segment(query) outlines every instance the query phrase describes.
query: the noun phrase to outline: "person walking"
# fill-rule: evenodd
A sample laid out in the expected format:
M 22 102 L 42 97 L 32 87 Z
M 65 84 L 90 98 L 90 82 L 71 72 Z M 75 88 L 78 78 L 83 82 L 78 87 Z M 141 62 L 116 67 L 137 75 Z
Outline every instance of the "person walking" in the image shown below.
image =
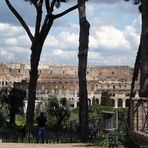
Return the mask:
M 39 117 L 37 117 L 36 121 L 37 119 L 38 129 L 37 142 L 38 144 L 40 141 L 40 139 L 42 139 L 42 143 L 44 143 L 45 134 L 46 130 L 46 124 L 47 120 L 46 117 L 45 117 L 43 112 L 41 112 Z

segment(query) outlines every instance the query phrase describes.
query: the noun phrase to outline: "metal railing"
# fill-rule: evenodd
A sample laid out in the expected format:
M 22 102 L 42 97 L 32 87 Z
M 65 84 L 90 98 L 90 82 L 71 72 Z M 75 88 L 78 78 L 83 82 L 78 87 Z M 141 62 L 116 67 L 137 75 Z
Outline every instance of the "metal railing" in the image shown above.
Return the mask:
M 142 98 L 136 99 L 138 98 L 132 98 L 131 103 L 132 111 L 133 113 L 131 114 L 131 118 L 133 126 L 133 130 L 136 131 L 140 131 L 144 133 L 148 133 L 148 98 Z
M 68 121 L 64 126 L 64 128 L 57 128 L 59 127 L 53 128 L 46 128 L 45 144 L 46 143 L 66 143 L 79 142 L 79 134 L 78 125 L 78 121 Z M 12 133 L 11 130 L 7 133 L 5 132 L 1 134 L 0 133 L 0 138 L 2 142 L 13 142 L 30 143 L 36 143 L 38 128 L 35 126 L 31 127 L 30 129 L 26 129 L 25 125 L 20 127 L 16 127 L 18 128 L 14 131 Z M 88 141 L 91 142 L 98 141 L 99 123 L 99 119 L 98 117 L 94 117 L 90 119 L 89 120 L 89 128 Z

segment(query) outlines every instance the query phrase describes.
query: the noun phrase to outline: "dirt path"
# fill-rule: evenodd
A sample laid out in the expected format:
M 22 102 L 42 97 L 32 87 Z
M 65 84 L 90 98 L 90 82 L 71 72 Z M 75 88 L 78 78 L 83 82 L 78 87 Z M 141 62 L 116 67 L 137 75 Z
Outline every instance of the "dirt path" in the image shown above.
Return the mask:
M 90 144 L 28 144 L 14 143 L 0 143 L 0 148 L 99 148 L 98 146 L 94 146 Z

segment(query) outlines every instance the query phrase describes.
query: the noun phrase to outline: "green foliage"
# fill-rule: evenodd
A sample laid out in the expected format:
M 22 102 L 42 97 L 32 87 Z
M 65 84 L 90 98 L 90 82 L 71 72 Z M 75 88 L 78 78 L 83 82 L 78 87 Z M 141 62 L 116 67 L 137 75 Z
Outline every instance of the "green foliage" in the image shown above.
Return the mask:
M 111 102 L 110 93 L 109 95 L 108 91 L 103 91 L 101 95 L 101 105 L 106 106 L 111 106 L 112 105 Z
M 4 102 L 8 102 L 6 100 L 8 99 L 7 92 L 7 88 L 2 88 L 0 91 L 0 100 L 2 105 L 6 103 Z
M 130 135 L 127 134 L 125 137 L 125 141 L 124 139 L 123 144 L 126 148 L 127 147 L 139 148 L 140 147 L 136 144 L 134 143 L 137 141 L 133 141 L 135 140 L 131 138 Z
M 0 135 L 11 136 L 15 137 L 16 136 L 20 133 L 17 131 L 19 131 L 17 126 L 15 126 L 12 128 L 8 125 L 10 124 L 7 124 L 1 128 L 0 129 Z
M 24 90 L 13 88 L 10 92 L 9 96 L 7 97 L 9 97 L 8 101 L 9 111 L 11 112 L 15 112 L 15 114 L 20 114 L 21 113 L 22 114 L 23 113 L 24 101 L 24 100 L 26 96 L 26 92 Z
M 121 145 L 121 142 L 115 139 L 104 139 L 99 142 L 99 146 L 109 146 L 109 147 Z
M 3 122 L 1 120 L 7 120 L 9 117 L 9 112 L 7 104 L 1 104 L 1 103 L 0 101 L 0 122 Z
M 69 120 L 70 121 L 78 120 L 79 116 L 79 107 L 78 107 L 76 108 L 75 108 L 70 111 L 70 115 Z
M 89 106 L 89 110 L 90 114 L 94 112 L 96 112 L 98 115 L 102 110 L 113 111 L 114 109 L 114 108 L 110 106 L 106 106 L 95 104 L 96 105 Z
M 36 117 L 38 113 L 42 111 L 45 111 L 46 115 L 48 121 L 47 122 L 48 127 L 51 128 L 58 128 L 63 126 L 65 122 L 69 119 L 70 115 L 70 110 L 69 105 L 66 99 L 67 98 L 62 98 L 58 100 L 56 97 L 50 97 L 47 102 L 46 102 L 44 106 L 41 106 L 39 103 L 36 109 Z
M 1 113 L 6 118 L 8 118 L 8 113 L 10 117 L 10 122 L 13 124 L 15 124 L 15 115 L 18 114 L 23 114 L 24 100 L 24 99 L 26 96 L 26 92 L 23 90 L 18 89 L 14 88 L 11 89 L 9 93 L 9 95 L 7 89 L 7 88 L 3 89 L 2 89 L 0 93 Z
M 126 108 L 114 108 L 110 106 L 106 106 L 95 104 L 91 106 L 90 105 L 88 109 L 89 115 L 90 118 L 94 116 L 102 117 L 101 116 L 101 111 L 118 111 L 118 114 L 119 120 L 123 121 L 123 118 L 126 118 L 127 116 L 128 109 Z M 71 110 L 71 115 L 70 120 L 78 120 L 79 108 L 74 108 L 76 109 Z
M 25 117 L 19 115 L 17 116 L 16 117 L 16 125 L 19 126 L 24 126 L 26 122 L 25 119 Z
M 65 123 L 64 122 L 68 120 L 70 116 L 70 111 L 67 100 L 65 99 L 67 98 L 63 98 L 58 101 L 57 98 L 51 98 L 53 99 L 49 99 L 47 106 L 46 112 L 50 120 L 51 117 L 52 121 L 51 119 L 52 122 L 55 121 L 55 127 L 60 128 L 58 127 L 63 127 L 61 126 Z
M 8 89 L 4 88 L 2 90 L 1 88 L 0 95 L 0 109 L 1 119 L 0 120 L 2 120 L 2 118 L 7 119 L 8 119 L 9 115 L 9 113 L 7 101 L 8 99 L 7 94 L 7 90 Z

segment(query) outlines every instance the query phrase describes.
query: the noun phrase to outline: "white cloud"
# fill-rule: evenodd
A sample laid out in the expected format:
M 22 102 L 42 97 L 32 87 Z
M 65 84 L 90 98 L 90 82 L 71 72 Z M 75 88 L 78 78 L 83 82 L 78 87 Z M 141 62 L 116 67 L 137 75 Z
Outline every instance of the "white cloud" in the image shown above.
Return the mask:
M 141 33 L 141 17 L 137 17 L 137 18 L 133 20 L 131 26 L 134 28 L 136 33 L 139 34 Z
M 14 54 L 13 53 L 1 48 L 0 49 L 0 59 L 6 60 L 4 59 L 8 60 L 7 61 L 15 59 L 14 58 Z
M 30 55 L 31 54 L 31 50 L 27 48 L 19 47 L 15 46 L 17 47 L 10 48 L 11 51 L 15 53 L 20 54 Z
M 125 37 L 126 37 L 126 38 L 130 43 L 132 47 L 137 47 L 139 45 L 140 39 L 140 35 L 136 33 L 138 32 L 134 29 L 136 28 L 132 28 L 134 27 L 128 25 L 123 32 Z
M 75 54 L 76 56 L 76 52 L 74 51 L 65 51 L 61 49 L 54 49 L 51 54 L 53 56 L 57 58 L 61 58 L 70 60 L 71 58 L 72 55 L 74 57 Z
M 2 49 L 0 49 L 0 54 L 3 56 L 7 56 L 8 54 L 8 52 L 6 50 Z
M 17 39 L 15 38 L 9 38 L 5 40 L 5 43 L 8 45 L 17 45 L 18 43 Z
M 88 54 L 88 60 L 99 60 L 101 58 L 102 54 L 100 53 L 95 52 L 93 51 L 89 51 Z
M 66 52 L 60 49 L 55 49 L 54 51 L 53 49 L 52 55 L 55 56 L 64 58 L 68 58 L 68 52 Z
M 70 48 L 74 49 L 74 48 L 78 47 L 78 34 L 66 32 L 65 31 L 59 34 L 59 43 L 61 48 L 65 48 L 69 49 Z
M 87 17 L 91 25 L 90 32 L 89 44 L 88 63 L 91 64 L 91 63 L 96 64 L 103 65 L 101 64 L 110 65 L 114 64 L 120 65 L 127 64 L 132 65 L 134 60 L 135 53 L 139 43 L 140 25 L 140 21 L 139 17 L 135 12 L 136 7 L 130 3 L 120 2 L 117 0 L 104 0 L 106 1 L 98 0 L 88 1 L 87 6 Z M 58 63 L 62 64 L 69 63 L 77 63 L 78 58 L 77 57 L 78 48 L 79 40 L 79 33 L 78 14 L 76 10 L 72 12 L 59 19 L 54 22 L 53 27 L 50 31 L 45 43 L 41 59 L 42 62 Z M 0 58 L 7 60 L 20 60 L 20 61 L 28 59 L 30 55 L 30 49 L 31 44 L 27 35 L 22 27 L 23 26 L 18 26 L 12 25 L 8 23 L 3 23 L 1 20 L 0 25 Z M 58 11 L 62 11 L 60 9 L 66 8 L 68 6 L 63 4 Z M 34 27 L 30 29 L 34 34 Z M 25 19 L 27 16 L 27 10 L 25 14 L 26 14 Z M 9 19 L 6 20 L 9 22 Z
M 103 25 L 105 26 L 98 27 L 98 30 L 96 30 L 91 33 L 90 42 L 90 48 L 103 48 L 107 50 L 121 50 L 123 49 L 128 50 L 130 48 L 130 44 L 126 38 L 125 39 L 124 35 L 121 30 L 119 30 L 112 26 L 107 26 Z
M 58 40 L 53 36 L 49 35 L 46 40 L 45 43 L 45 47 L 49 47 L 47 48 L 52 47 L 54 47 L 52 48 L 58 47 Z
M 44 51 L 41 57 L 41 63 L 59 64 L 63 64 L 67 63 L 68 64 L 72 64 L 77 63 L 78 58 L 77 56 L 77 52 L 75 51 L 66 51 L 62 49 L 55 49 L 52 51 L 50 51 L 46 53 Z
M 89 46 L 91 49 L 98 48 L 99 48 L 98 41 L 95 37 L 96 36 L 91 36 L 90 34 L 89 39 Z
M 112 26 L 102 26 L 100 29 L 100 33 L 98 32 L 96 33 L 98 38 L 100 39 L 100 45 L 108 48 L 109 49 L 120 49 L 122 47 L 124 49 L 128 49 L 130 48 L 130 44 L 129 43 L 125 38 L 122 32 L 114 27 Z M 102 34 L 102 38 L 101 36 Z
M 9 24 L 5 23 L 0 23 L 0 30 L 1 38 L 10 37 L 18 36 L 19 35 L 23 33 L 24 32 L 22 28 L 22 27 L 17 26 L 13 26 Z
M 1 39 L 0 43 L 0 47 L 4 47 L 2 48 L 6 47 L 7 48 L 12 47 L 10 48 L 17 46 L 24 47 L 22 46 L 29 47 L 31 45 L 28 37 L 23 28 L 24 27 L 19 26 L 21 27 L 11 25 L 9 24 L 4 23 L 0 23 L 0 35 L 1 33 L 0 39 Z
M 62 31 L 64 32 L 59 33 L 59 35 L 55 37 L 50 35 L 49 36 L 47 39 L 45 46 L 49 48 L 58 48 L 66 50 L 66 49 L 69 50 L 73 50 L 77 48 L 78 48 L 78 34 L 72 33 L 66 31 Z

